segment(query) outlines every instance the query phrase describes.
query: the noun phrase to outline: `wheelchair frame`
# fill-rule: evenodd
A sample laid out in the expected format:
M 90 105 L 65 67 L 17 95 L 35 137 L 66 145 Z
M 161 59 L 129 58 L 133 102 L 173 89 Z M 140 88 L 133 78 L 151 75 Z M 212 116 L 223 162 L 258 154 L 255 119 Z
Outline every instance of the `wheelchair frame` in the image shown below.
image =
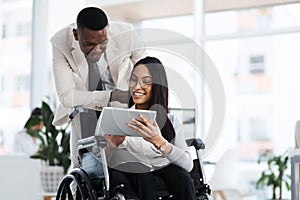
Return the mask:
M 74 200 L 71 187 L 73 181 L 76 185 L 76 200 L 125 200 L 125 198 L 122 194 L 122 189 L 124 186 L 122 184 L 111 189 L 109 186 L 109 174 L 106 159 L 105 148 L 107 145 L 106 139 L 102 136 L 97 135 L 78 140 L 78 152 L 80 164 L 80 168 L 75 168 L 61 180 L 56 196 L 56 200 Z M 186 139 L 188 146 L 194 146 L 197 156 L 194 160 L 194 167 L 190 173 L 194 182 L 196 194 L 198 200 L 210 200 L 211 189 L 206 183 L 202 160 L 198 150 L 206 148 L 201 139 Z M 158 198 L 161 199 L 172 199 L 172 195 L 165 191 L 160 191 L 158 192 L 163 195 Z M 75 115 L 82 113 L 84 109 L 76 109 L 69 116 L 72 120 Z

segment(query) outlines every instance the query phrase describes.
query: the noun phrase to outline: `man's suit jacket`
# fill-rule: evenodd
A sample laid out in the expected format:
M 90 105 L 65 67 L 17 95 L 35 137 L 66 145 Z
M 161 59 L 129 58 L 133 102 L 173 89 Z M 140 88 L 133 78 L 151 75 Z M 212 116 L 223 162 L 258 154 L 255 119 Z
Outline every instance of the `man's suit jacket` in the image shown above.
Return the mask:
M 97 110 L 101 110 L 103 107 L 108 106 L 111 91 L 88 91 L 88 65 L 85 57 L 81 50 L 78 42 L 74 39 L 72 30 L 75 28 L 75 24 L 71 24 L 56 33 L 51 39 L 53 50 L 53 68 L 55 85 L 60 104 L 56 112 L 53 122 L 54 125 L 60 125 L 65 124 L 68 120 L 68 115 L 72 107 L 80 105 L 86 108 Z M 128 83 L 133 65 L 145 54 L 143 43 L 133 30 L 132 26 L 129 24 L 114 22 L 108 26 L 108 42 L 106 52 L 108 64 L 112 79 L 117 89 L 128 90 Z M 111 106 L 117 105 L 117 102 L 111 102 Z

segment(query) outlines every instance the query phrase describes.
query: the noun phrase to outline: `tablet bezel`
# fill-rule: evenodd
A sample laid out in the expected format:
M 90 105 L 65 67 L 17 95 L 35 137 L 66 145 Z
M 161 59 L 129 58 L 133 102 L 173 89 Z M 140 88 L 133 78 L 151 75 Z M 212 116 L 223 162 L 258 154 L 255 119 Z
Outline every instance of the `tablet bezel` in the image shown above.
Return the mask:
M 130 128 L 128 127 L 128 123 L 132 123 L 132 118 L 141 119 L 138 117 L 140 113 L 141 114 L 146 118 L 148 119 L 150 123 L 154 123 L 156 116 L 156 111 L 147 110 L 131 109 L 120 108 L 112 107 L 105 107 L 102 111 L 97 123 L 96 130 L 96 135 L 103 135 L 107 134 L 112 135 L 131 136 L 140 137 L 140 135 Z

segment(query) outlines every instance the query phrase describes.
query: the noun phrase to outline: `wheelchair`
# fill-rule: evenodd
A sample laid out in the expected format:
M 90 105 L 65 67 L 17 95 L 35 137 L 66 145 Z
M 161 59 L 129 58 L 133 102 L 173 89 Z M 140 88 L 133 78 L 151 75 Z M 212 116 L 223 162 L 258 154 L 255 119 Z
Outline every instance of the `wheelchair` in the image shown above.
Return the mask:
M 57 193 L 56 200 L 110 200 L 127 200 L 122 192 L 123 192 L 124 185 L 123 184 L 110 188 L 110 183 L 105 151 L 107 144 L 106 138 L 100 135 L 96 135 L 87 137 L 78 141 L 78 151 L 80 166 L 80 168 L 75 168 L 64 177 L 59 184 Z M 196 152 L 197 158 L 193 160 L 194 166 L 190 173 L 196 190 L 196 195 L 198 200 L 211 200 L 211 190 L 208 184 L 206 184 L 202 161 L 199 150 L 206 148 L 201 139 L 193 139 L 195 138 L 186 140 L 188 146 L 193 146 Z M 172 194 L 169 194 L 166 184 L 158 177 L 156 181 L 159 189 L 157 196 L 162 200 L 167 199 L 172 200 Z M 75 110 L 76 114 L 87 114 L 83 110 L 77 111 Z M 72 188 L 76 187 L 75 196 L 73 193 Z M 70 118 L 74 117 L 74 111 L 72 116 Z

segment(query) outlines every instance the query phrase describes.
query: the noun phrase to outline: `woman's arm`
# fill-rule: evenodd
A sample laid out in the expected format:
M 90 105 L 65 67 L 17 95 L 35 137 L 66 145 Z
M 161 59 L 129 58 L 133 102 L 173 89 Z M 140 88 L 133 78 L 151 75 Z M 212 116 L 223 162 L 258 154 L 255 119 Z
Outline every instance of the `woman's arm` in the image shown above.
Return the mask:
M 172 151 L 168 154 L 164 154 L 165 157 L 172 163 L 184 169 L 189 172 L 192 170 L 193 166 L 193 160 L 188 150 L 188 148 L 185 144 L 186 148 L 180 145 L 181 144 L 183 140 L 185 143 L 185 139 L 176 132 L 176 137 L 178 137 L 179 138 L 175 138 L 174 144 L 172 144 Z M 181 141 L 180 141 L 177 140 L 181 140 Z
M 184 133 L 182 127 L 182 122 L 174 115 L 169 115 L 169 117 L 173 126 L 175 130 L 175 137 L 172 142 L 173 150 L 168 154 L 164 156 L 171 162 L 176 165 L 181 167 L 187 171 L 191 171 L 193 167 L 193 160 L 191 155 L 189 151 L 188 152 L 188 147 L 185 141 Z
M 143 123 L 135 119 L 132 120 L 136 125 L 128 124 L 128 126 L 140 134 L 144 139 L 148 141 L 154 145 L 156 149 L 160 150 L 164 157 L 168 159 L 172 163 L 184 169 L 188 172 L 192 170 L 193 166 L 193 161 L 191 156 L 187 149 L 188 149 L 187 145 L 186 145 L 184 136 L 182 132 L 180 122 L 177 117 L 175 120 L 171 119 L 171 121 L 174 127 L 176 136 L 175 136 L 174 140 L 170 143 L 162 136 L 159 128 L 156 123 L 152 124 L 144 117 L 141 115 L 140 117 Z

